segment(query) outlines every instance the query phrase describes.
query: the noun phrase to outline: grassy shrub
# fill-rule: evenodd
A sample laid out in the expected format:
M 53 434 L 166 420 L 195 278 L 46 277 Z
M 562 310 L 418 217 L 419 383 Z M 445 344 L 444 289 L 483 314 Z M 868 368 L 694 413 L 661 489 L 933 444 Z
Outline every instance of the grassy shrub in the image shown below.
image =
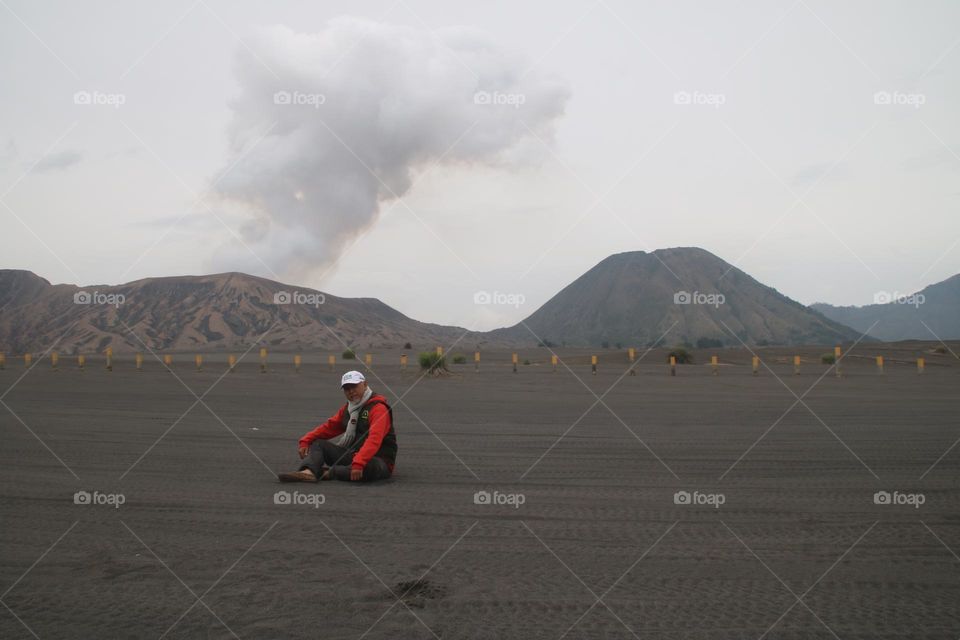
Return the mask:
M 667 356 L 667 362 L 669 362 L 671 356 L 675 357 L 677 364 L 689 364 L 693 363 L 693 356 L 684 348 L 678 347 L 671 350 Z
M 421 352 L 419 355 L 419 362 L 422 370 L 432 373 L 438 373 L 447 370 L 445 356 L 437 354 L 436 352 Z
M 412 346 L 410 342 L 406 342 L 403 346 L 404 349 L 412 349 Z
M 453 357 L 453 364 L 465 364 L 466 362 L 466 357 L 463 355 L 459 354 L 454 356 Z
M 831 365 L 835 364 L 836 360 L 834 353 L 825 353 L 821 355 L 821 363 Z
M 531 364 L 529 359 L 525 359 L 523 362 L 523 365 L 529 365 Z
M 342 360 L 352 360 L 356 359 L 356 352 L 351 348 L 349 348 L 342 353 Z

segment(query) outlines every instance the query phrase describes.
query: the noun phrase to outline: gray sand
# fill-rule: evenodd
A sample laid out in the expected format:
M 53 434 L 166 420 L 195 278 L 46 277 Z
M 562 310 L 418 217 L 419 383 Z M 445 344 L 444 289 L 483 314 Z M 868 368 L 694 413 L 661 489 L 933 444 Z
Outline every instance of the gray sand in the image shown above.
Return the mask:
M 486 355 L 479 374 L 467 363 L 447 378 L 419 380 L 415 370 L 400 374 L 394 354 L 378 354 L 370 384 L 394 402 L 400 448 L 395 478 L 383 484 L 279 485 L 272 474 L 294 467 L 298 436 L 339 407 L 338 373 L 328 371 L 322 355 L 308 360 L 299 376 L 282 356 L 261 376 L 252 357 L 203 396 L 223 373 L 214 356 L 200 373 L 182 356 L 174 371 L 203 403 L 154 360 L 139 374 L 123 359 L 110 374 L 94 359 L 82 374 L 65 358 L 58 373 L 42 361 L 2 399 L 24 424 L 0 405 L 2 514 L 0 638 L 58 638 L 101 637 L 251 638 L 551 638 L 695 638 L 804 638 L 957 638 L 960 633 L 960 445 L 960 367 L 951 357 L 931 357 L 926 374 L 917 376 L 908 352 L 881 377 L 867 358 L 846 360 L 840 380 L 813 359 L 825 349 L 809 350 L 801 376 L 768 352 L 777 380 L 767 369 L 752 377 L 747 352 L 725 352 L 719 377 L 700 364 L 681 367 L 677 378 L 668 377 L 659 350 L 643 360 L 637 376 L 623 377 L 624 355 L 604 355 L 595 377 L 582 351 L 573 370 L 553 372 L 543 349 L 520 356 L 537 362 L 511 373 L 508 353 Z M 122 506 L 73 504 L 77 490 L 124 494 Z M 923 505 L 875 505 L 874 492 L 881 491 L 923 495 Z M 25 371 L 12 360 L 0 374 L 0 389 L 7 390 Z M 494 498 L 524 504 L 474 504 L 476 491 L 498 492 Z M 674 504 L 677 490 L 722 506 Z M 274 504 L 277 490 L 304 504 Z

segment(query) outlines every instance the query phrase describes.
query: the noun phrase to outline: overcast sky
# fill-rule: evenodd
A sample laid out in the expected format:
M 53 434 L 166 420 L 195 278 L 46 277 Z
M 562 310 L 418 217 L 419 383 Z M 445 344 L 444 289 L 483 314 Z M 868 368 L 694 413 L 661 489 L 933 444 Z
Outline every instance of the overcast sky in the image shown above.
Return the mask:
M 0 267 L 29 269 L 55 283 L 115 284 L 145 277 L 239 270 L 348 297 L 375 297 L 419 320 L 484 329 L 516 323 L 608 254 L 677 246 L 701 246 L 802 303 L 868 304 L 878 291 L 910 292 L 960 272 L 960 3 L 947 2 L 601 2 L 252 2 L 209 0 L 157 2 L 35 2 L 0 0 Z M 523 304 L 476 305 L 477 291 L 522 295 Z

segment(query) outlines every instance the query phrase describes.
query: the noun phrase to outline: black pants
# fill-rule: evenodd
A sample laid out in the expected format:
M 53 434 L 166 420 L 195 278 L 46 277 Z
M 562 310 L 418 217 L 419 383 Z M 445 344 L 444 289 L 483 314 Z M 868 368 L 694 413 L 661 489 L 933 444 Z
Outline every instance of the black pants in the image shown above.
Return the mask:
M 324 468 L 329 468 L 331 478 L 350 482 L 351 466 L 355 451 L 336 445 L 325 439 L 319 439 L 312 442 L 307 455 L 301 462 L 300 470 L 309 469 L 319 478 L 323 472 Z M 367 482 L 385 479 L 391 477 L 391 472 L 385 460 L 374 455 L 363 469 L 362 481 Z

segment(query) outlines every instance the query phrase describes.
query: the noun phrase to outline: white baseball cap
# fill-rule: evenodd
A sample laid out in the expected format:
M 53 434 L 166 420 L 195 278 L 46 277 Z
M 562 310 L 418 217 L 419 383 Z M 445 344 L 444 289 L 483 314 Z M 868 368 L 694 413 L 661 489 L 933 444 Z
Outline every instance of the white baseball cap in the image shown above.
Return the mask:
M 354 371 L 349 371 L 342 376 L 341 383 L 341 387 L 342 387 L 348 384 L 357 384 L 361 382 L 365 382 L 365 378 L 361 372 L 353 370 Z

